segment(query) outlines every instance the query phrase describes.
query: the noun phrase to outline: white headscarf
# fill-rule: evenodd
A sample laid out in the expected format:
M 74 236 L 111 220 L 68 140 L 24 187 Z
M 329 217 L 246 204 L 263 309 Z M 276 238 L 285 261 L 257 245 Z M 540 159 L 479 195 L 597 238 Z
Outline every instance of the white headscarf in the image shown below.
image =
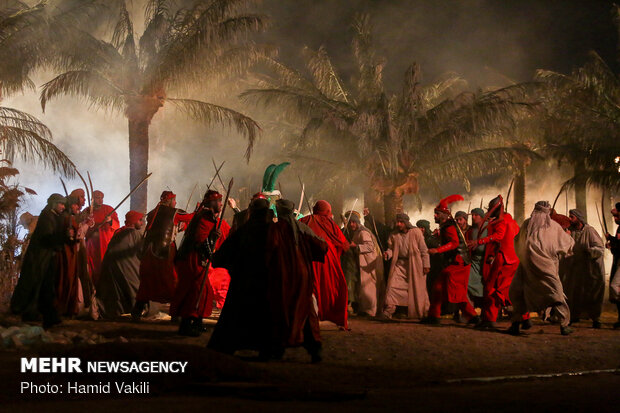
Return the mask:
M 551 220 L 550 216 L 551 206 L 548 201 L 540 201 L 535 204 L 535 208 L 532 212 L 529 224 L 527 228 L 528 236 L 532 234 L 532 233 L 536 233 L 542 229 L 549 228 L 551 225 Z

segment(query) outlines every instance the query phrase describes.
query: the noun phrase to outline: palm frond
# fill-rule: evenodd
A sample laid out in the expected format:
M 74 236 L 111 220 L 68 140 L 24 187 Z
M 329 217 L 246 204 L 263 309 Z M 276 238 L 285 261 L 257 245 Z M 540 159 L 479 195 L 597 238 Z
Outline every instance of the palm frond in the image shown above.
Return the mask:
M 238 133 L 247 138 L 248 144 L 245 157 L 249 159 L 256 139 L 260 131 L 259 125 L 252 119 L 234 110 L 205 102 L 188 99 L 182 99 L 168 98 L 165 100 L 172 103 L 182 112 L 191 118 L 210 126 L 219 125 L 230 128 L 234 128 Z
M 75 166 L 66 155 L 51 142 L 51 133 L 47 127 L 34 117 L 24 112 L 12 108 L 0 107 L 0 150 L 7 159 L 12 160 L 18 157 L 27 162 L 36 161 L 42 162 L 46 166 L 67 176 L 72 177 L 75 170 Z
M 40 97 L 42 108 L 45 112 L 47 102 L 53 98 L 64 95 L 70 95 L 84 97 L 94 106 L 98 108 L 106 108 L 111 107 L 117 110 L 124 110 L 124 97 L 126 93 L 101 74 L 93 71 L 71 71 L 59 75 L 43 85 Z
M 306 46 L 303 50 L 307 60 L 307 65 L 313 77 L 315 87 L 324 95 L 328 98 L 334 100 L 340 100 L 349 103 L 349 97 L 344 88 L 343 82 L 337 74 L 325 47 L 321 46 L 316 52 Z

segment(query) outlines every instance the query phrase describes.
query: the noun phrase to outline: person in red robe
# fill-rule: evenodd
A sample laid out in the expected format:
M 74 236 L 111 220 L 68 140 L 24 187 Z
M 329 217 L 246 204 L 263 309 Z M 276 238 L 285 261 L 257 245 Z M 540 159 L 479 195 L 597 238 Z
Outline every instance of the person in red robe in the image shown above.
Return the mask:
M 83 240 L 87 230 L 92 221 L 88 220 L 80 221 L 78 218 L 80 211 L 79 201 L 77 197 L 69 196 L 66 202 L 66 208 L 63 216 L 64 232 L 64 244 L 59 261 L 60 267 L 59 274 L 56 285 L 56 307 L 59 314 L 70 317 L 78 315 L 81 306 L 84 302 L 84 294 L 82 288 L 81 279 L 88 278 L 88 271 L 86 261 L 80 259 L 80 248 L 84 248 L 83 244 L 79 241 Z
M 456 304 L 468 323 L 469 324 L 476 324 L 480 321 L 468 297 L 468 283 L 471 264 L 466 242 L 464 237 L 452 216 L 448 204 L 464 199 L 459 195 L 452 195 L 441 200 L 434 210 L 435 222 L 440 225 L 439 229 L 441 246 L 427 250 L 429 254 L 444 254 L 446 266 L 436 278 L 431 290 L 429 315 L 421 321 L 426 324 L 440 324 L 439 318 L 441 314 L 441 306 L 444 301 Z
M 486 245 L 482 274 L 483 282 L 483 293 L 482 322 L 475 328 L 482 329 L 497 330 L 496 322 L 502 307 L 510 306 L 509 289 L 519 264 L 519 260 L 515 251 L 514 240 L 519 231 L 519 226 L 509 213 L 504 212 L 503 199 L 500 195 L 489 202 L 489 209 L 485 217 L 489 221 L 487 235 L 486 237 L 468 241 L 468 246 L 472 248 L 482 245 Z M 531 327 L 531 322 L 529 318 L 529 314 L 525 314 L 522 328 L 527 329 Z
M 294 203 L 288 200 L 277 200 L 276 205 L 278 221 L 270 226 L 267 237 L 266 259 L 269 275 L 268 296 L 271 318 L 271 357 L 281 358 L 286 347 L 304 346 L 311 356 L 311 362 L 321 362 L 321 342 L 318 316 L 315 310 L 312 298 L 314 288 L 313 261 L 323 262 L 328 249 L 327 243 L 316 235 L 308 226 L 296 220 L 294 216 Z
M 170 316 L 181 318 L 179 334 L 189 336 L 199 336 L 203 330 L 202 319 L 208 317 L 212 312 L 214 293 L 210 280 L 226 277 L 229 279 L 228 271 L 224 268 L 213 268 L 209 262 L 208 270 L 205 265 L 210 261 L 212 253 L 219 248 L 229 234 L 230 228 L 220 215 L 222 208 L 222 195 L 216 191 L 209 190 L 205 195 L 199 209 L 190 223 L 183 239 L 175 264 L 179 279 L 178 285 L 170 307 Z
M 120 226 L 118 216 L 111 206 L 103 204 L 104 193 L 96 189 L 93 193 L 93 211 L 92 218 L 94 221 L 94 225 L 89 231 L 86 236 L 86 247 L 90 271 L 94 286 L 97 285 L 101 271 L 101 264 L 109 243 L 114 233 Z
M 163 191 L 158 206 L 147 214 L 147 227 L 146 227 L 139 273 L 140 277 L 140 285 L 136 297 L 136 304 L 132 312 L 132 319 L 139 320 L 147 310 L 149 301 L 153 301 L 161 303 L 169 303 L 173 299 L 177 284 L 177 275 L 174 263 L 177 251 L 175 239 L 177 231 L 184 231 L 187 225 L 193 217 L 195 213 L 188 213 L 176 208 L 176 195 L 171 191 Z
M 315 280 L 314 285 L 314 295 L 317 301 L 319 321 L 327 320 L 332 322 L 343 329 L 348 329 L 348 314 L 347 310 L 348 298 L 348 288 L 341 265 L 340 257 L 349 247 L 349 243 L 338 226 L 333 220 L 331 206 L 327 201 L 320 200 L 313 206 L 313 214 L 302 218 L 300 221 L 307 225 L 318 236 L 322 238 L 327 242 L 328 248 L 324 262 L 313 262 L 313 267 Z

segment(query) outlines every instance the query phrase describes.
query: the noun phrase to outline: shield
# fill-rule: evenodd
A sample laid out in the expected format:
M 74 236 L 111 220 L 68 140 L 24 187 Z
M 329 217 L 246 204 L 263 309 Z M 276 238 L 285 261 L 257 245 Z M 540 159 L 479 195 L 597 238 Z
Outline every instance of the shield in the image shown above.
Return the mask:
M 161 259 L 167 259 L 169 255 L 169 249 L 174 237 L 174 218 L 178 210 L 175 208 L 163 205 L 158 205 L 152 213 L 152 217 L 148 223 L 144 238 L 143 253 L 150 250 L 152 254 Z

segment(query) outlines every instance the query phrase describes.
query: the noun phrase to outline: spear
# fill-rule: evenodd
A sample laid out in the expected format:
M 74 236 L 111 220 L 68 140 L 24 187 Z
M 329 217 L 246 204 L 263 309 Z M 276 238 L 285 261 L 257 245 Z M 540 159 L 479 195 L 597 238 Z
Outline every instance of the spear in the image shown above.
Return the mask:
M 217 167 L 216 169 L 216 173 L 213 177 L 211 181 L 207 187 L 207 190 L 209 190 L 214 181 L 217 176 L 219 176 L 219 172 L 223 166 L 225 162 L 224 160 L 218 169 Z
M 214 167 L 216 171 L 216 176 L 217 176 L 220 183 L 222 187 L 222 189 L 224 189 L 226 188 L 222 180 L 218 170 L 214 159 L 212 157 L 212 162 Z
M 483 205 L 483 198 L 481 197 L 480 205 L 480 209 L 482 209 Z
M 208 269 L 210 265 L 211 261 L 211 256 L 208 256 L 206 262 L 206 263 L 201 276 L 202 280 L 201 287 L 199 291 L 198 297 L 195 308 L 197 312 L 198 311 L 200 304 L 201 299 L 204 292 L 205 287 L 208 276 Z M 220 216 L 215 230 L 216 232 L 220 230 L 226 208 L 228 201 L 229 196 L 234 182 L 234 178 L 231 178 L 228 187 Z M 213 244 L 215 249 L 216 238 Z M 205 303 L 206 306 L 209 303 Z
M 609 233 L 605 217 L 605 192 L 603 188 L 602 193 L 601 205 L 602 211 L 601 210 L 602 216 L 602 220 L 604 228 L 603 228 L 605 232 L 605 235 Z

